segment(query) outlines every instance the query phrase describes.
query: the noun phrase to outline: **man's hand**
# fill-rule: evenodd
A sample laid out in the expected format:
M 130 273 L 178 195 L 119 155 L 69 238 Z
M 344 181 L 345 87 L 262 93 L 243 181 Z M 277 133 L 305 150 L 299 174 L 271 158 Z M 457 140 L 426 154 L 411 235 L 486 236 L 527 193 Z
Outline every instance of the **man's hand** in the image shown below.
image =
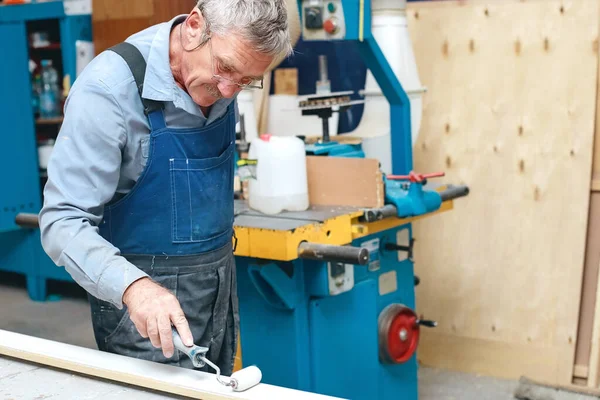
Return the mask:
M 131 319 L 141 336 L 149 339 L 154 347 L 161 348 L 165 357 L 170 358 L 174 353 L 171 324 L 175 326 L 184 344 L 188 346 L 193 346 L 193 338 L 186 318 L 176 297 L 166 289 L 146 277 L 133 282 L 125 291 L 123 297 L 123 302 L 127 305 Z

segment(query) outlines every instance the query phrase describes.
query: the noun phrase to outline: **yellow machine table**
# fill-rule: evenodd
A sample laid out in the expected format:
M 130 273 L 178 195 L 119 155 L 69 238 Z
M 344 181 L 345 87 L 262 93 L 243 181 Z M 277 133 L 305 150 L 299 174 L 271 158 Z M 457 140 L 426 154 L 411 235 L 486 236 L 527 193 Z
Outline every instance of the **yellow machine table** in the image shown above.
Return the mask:
M 444 201 L 440 209 L 433 213 L 407 218 L 399 218 L 391 216 L 377 221 L 369 222 L 364 220 L 366 210 L 359 208 L 335 206 L 312 206 L 307 211 L 297 212 L 285 212 L 275 215 L 268 215 L 249 209 L 246 201 L 236 200 L 235 234 L 237 239 L 235 256 L 282 261 L 290 261 L 299 258 L 299 245 L 304 242 L 326 245 L 338 246 L 351 244 L 355 240 L 384 231 L 400 227 L 416 220 L 432 216 L 453 209 L 453 200 Z

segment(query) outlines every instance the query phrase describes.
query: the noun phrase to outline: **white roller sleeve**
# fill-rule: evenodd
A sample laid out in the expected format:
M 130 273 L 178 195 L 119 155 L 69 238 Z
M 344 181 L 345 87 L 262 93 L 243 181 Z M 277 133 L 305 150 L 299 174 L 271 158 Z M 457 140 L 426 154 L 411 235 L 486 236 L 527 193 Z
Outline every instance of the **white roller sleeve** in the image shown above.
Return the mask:
M 234 391 L 240 392 L 248 389 L 257 385 L 261 381 L 262 377 L 262 372 L 258 367 L 254 366 L 249 366 L 233 373 L 230 378 L 233 385 L 232 387 Z

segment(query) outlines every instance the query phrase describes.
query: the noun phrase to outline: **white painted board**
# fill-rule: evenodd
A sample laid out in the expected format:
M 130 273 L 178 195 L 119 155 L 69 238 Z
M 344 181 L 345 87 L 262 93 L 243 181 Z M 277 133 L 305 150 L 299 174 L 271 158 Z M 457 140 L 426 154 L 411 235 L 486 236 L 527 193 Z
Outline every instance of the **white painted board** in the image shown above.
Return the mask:
M 206 400 L 220 400 L 237 399 L 258 400 L 275 399 L 298 400 L 333 400 L 337 398 L 289 389 L 262 383 L 244 392 L 234 392 L 217 381 L 214 374 L 186 369 L 104 352 L 3 330 L 0 330 L 0 354 L 19 359 L 91 376 L 128 384 L 171 394 Z M 36 387 L 46 387 L 44 381 L 31 380 L 27 380 L 28 390 L 32 390 Z M 11 388 L 9 379 L 0 378 L 4 389 Z M 68 386 L 71 390 L 77 386 Z M 9 390 L 18 390 L 17 387 Z

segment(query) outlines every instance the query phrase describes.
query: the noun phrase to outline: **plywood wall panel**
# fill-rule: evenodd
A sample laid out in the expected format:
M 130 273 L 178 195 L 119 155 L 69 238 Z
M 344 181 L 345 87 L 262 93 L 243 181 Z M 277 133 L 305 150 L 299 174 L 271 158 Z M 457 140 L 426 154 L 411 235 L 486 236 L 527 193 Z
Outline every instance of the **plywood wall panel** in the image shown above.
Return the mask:
M 439 321 L 438 329 L 425 331 L 419 357 L 422 363 L 479 372 L 485 355 L 485 374 L 516 378 L 523 374 L 545 381 L 571 384 L 576 339 L 586 238 L 596 100 L 598 19 L 598 0 L 562 1 L 558 0 L 534 1 L 458 1 L 409 3 L 409 27 L 421 80 L 428 90 L 425 95 L 420 136 L 415 149 L 415 169 L 422 172 L 444 170 L 448 181 L 470 185 L 470 196 L 457 202 L 454 211 L 414 223 L 416 272 L 422 278 L 417 290 L 418 313 Z M 512 354 L 510 361 L 498 355 Z M 538 363 L 545 368 L 531 368 Z

